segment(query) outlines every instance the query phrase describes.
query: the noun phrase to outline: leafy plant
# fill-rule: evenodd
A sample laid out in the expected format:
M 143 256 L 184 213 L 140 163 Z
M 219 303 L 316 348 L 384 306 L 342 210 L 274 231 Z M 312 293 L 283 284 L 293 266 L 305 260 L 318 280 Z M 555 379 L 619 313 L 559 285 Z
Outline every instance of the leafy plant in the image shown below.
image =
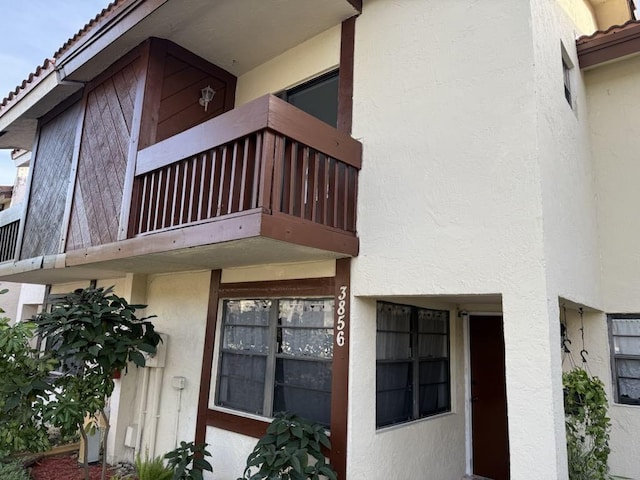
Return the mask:
M 173 469 L 164 465 L 162 457 L 157 457 L 150 459 L 147 452 L 145 452 L 145 458 L 143 461 L 138 453 L 136 457 L 135 462 L 135 469 L 138 480 L 171 480 L 173 477 Z
M 331 480 L 337 480 L 337 475 L 331 465 L 326 462 L 322 447 L 330 449 L 330 442 L 322 425 L 311 423 L 295 415 L 282 413 L 276 416 L 267 429 L 266 435 L 258 441 L 252 453 L 248 457 L 243 476 L 237 480 L 269 480 L 273 479 L 290 480 L 319 480 L 321 474 Z
M 596 377 L 590 377 L 588 373 L 582 369 L 575 369 L 563 374 L 566 438 L 570 480 L 610 480 L 607 461 L 610 451 L 609 442 L 610 420 L 607 416 L 608 405 L 604 388 L 602 381 Z
M 202 470 L 212 472 L 212 466 L 204 457 L 212 455 L 206 449 L 207 444 L 194 444 L 194 442 L 188 442 L 181 441 L 179 446 L 175 449 L 167 453 L 164 458 L 168 460 L 168 466 L 173 469 L 173 475 L 172 480 L 203 480 Z
M 11 462 L 9 463 L 0 463 L 0 478 L 3 480 L 30 480 L 29 474 L 20 462 Z
M 145 365 L 144 353 L 154 354 L 161 339 L 148 319 L 136 317 L 135 310 L 146 306 L 128 304 L 126 300 L 114 294 L 111 288 L 89 288 L 77 290 L 57 300 L 50 312 L 41 313 L 34 318 L 37 327 L 36 331 L 50 346 L 50 352 L 62 374 L 55 382 L 56 394 L 46 405 L 44 419 L 60 429 L 62 434 L 66 435 L 79 430 L 86 449 L 87 437 L 84 427 L 84 419 L 100 413 L 104 419 L 108 418 L 104 411 L 106 400 L 112 393 L 115 385 L 113 379 L 114 373 L 119 370 L 126 370 L 129 361 L 140 367 Z M 106 442 L 104 442 L 102 480 L 106 475 Z M 102 437 L 107 439 L 109 428 L 108 422 Z M 85 461 L 85 479 L 89 480 L 88 466 Z M 92 429 L 96 427 L 94 423 L 88 426 Z
M 29 340 L 33 337 L 34 324 L 29 322 L 20 322 L 13 326 L 9 325 L 7 318 L 0 318 L 0 457 L 16 451 L 41 451 L 49 448 L 48 432 L 44 425 L 44 406 L 51 389 L 47 375 L 54 368 L 55 363 L 39 357 L 38 352 L 30 347 Z

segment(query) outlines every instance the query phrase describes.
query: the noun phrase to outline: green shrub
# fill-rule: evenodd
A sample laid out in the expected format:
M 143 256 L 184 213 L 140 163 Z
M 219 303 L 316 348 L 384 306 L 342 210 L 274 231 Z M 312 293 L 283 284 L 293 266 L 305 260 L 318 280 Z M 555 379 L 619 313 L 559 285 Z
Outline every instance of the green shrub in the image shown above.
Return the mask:
M 145 460 L 141 459 L 140 455 L 137 455 L 135 462 L 135 466 L 136 474 L 139 480 L 171 480 L 173 476 L 173 469 L 164 465 L 162 457 L 158 457 L 151 459 L 149 458 L 148 453 L 145 453 Z
M 289 414 L 278 414 L 267 429 L 266 435 L 261 438 L 248 458 L 243 476 L 237 480 L 267 480 L 271 479 L 292 480 L 318 480 L 322 475 L 331 480 L 337 480 L 337 476 L 332 466 L 326 462 L 322 448 L 330 449 L 330 442 L 322 425 L 311 423 L 295 415 Z
M 569 473 L 569 480 L 609 480 L 608 458 L 610 451 L 609 442 L 610 420 L 607 415 L 608 406 L 604 386 L 601 380 L 596 377 L 592 377 L 584 370 L 578 368 L 563 374 L 566 437 Z
M 212 472 L 212 466 L 204 457 L 212 455 L 206 450 L 207 444 L 194 444 L 194 442 L 188 442 L 181 441 L 179 446 L 175 449 L 167 453 L 164 458 L 168 460 L 168 465 L 172 468 L 173 472 L 172 480 L 203 480 L 202 470 Z
M 13 462 L 9 463 L 0 463 L 0 479 L 5 480 L 30 480 L 29 474 L 21 464 L 17 462 Z

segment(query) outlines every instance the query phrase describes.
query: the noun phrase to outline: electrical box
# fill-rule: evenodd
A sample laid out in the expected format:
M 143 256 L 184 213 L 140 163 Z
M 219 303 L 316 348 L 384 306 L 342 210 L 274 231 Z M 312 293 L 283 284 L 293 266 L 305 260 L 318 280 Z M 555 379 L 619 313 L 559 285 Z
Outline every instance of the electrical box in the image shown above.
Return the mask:
M 145 366 L 148 367 L 160 368 L 165 366 L 166 353 L 168 341 L 168 335 L 162 333 L 158 333 L 162 339 L 161 343 L 158 344 L 157 349 L 155 355 L 144 354 L 145 358 Z
M 137 425 L 131 425 L 126 427 L 124 442 L 125 447 L 135 448 L 136 444 Z
M 186 378 L 182 376 L 175 376 L 173 377 L 172 378 L 172 385 L 174 389 L 179 390 L 183 390 L 186 386 Z

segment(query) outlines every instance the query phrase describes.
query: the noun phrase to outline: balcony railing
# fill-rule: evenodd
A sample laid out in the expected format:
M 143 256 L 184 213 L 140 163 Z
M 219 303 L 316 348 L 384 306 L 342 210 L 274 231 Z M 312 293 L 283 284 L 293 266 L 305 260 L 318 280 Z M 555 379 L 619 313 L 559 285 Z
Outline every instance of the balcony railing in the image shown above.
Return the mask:
M 257 211 L 273 215 L 287 216 L 336 230 L 355 234 L 358 173 L 361 165 L 361 144 L 354 139 L 273 96 L 265 96 L 143 150 L 138 153 L 128 233 L 131 237 L 213 220 L 219 220 Z
M 15 255 L 17 238 L 19 229 L 20 219 L 22 209 L 19 207 L 12 207 L 6 210 L 0 211 L 0 263 L 14 259 Z

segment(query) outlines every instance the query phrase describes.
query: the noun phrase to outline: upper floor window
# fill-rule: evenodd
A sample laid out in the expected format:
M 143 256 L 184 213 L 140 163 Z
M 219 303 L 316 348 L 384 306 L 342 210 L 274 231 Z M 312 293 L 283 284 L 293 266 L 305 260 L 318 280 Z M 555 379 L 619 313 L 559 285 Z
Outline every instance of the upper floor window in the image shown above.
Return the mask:
M 338 98 L 338 90 L 339 72 L 335 70 L 309 81 L 285 91 L 279 93 L 277 96 L 300 109 L 334 127 L 337 125 Z
M 565 48 L 563 44 L 561 44 L 561 52 L 563 73 L 564 95 L 566 100 L 573 109 L 574 103 L 574 94 L 572 90 L 573 63 L 572 63 L 568 53 Z
M 609 325 L 610 329 L 613 373 L 616 397 L 617 403 L 640 405 L 640 315 L 609 315 Z
M 377 360 L 376 383 L 376 426 L 381 427 L 414 420 L 450 410 L 450 353 L 449 312 L 383 302 L 377 302 Z
M 331 298 L 267 298 L 261 299 L 225 300 L 223 306 L 220 357 L 215 402 L 218 406 L 269 417 L 279 412 L 290 412 L 327 426 L 330 422 L 333 343 L 334 302 Z

